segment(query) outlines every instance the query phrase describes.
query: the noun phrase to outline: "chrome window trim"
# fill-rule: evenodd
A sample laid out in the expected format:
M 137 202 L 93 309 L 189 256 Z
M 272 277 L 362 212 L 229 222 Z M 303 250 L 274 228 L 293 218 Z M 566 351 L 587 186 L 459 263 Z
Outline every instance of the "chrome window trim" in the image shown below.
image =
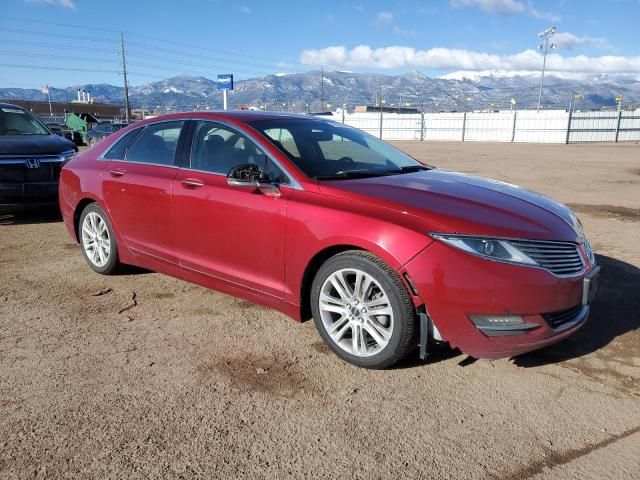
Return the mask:
M 137 135 L 141 135 L 146 128 L 152 125 L 156 125 L 162 123 L 180 121 L 204 121 L 221 124 L 231 129 L 236 132 L 244 135 L 256 144 L 278 168 L 280 168 L 290 181 L 290 184 L 281 184 L 283 186 L 299 190 L 305 190 L 300 184 L 279 161 L 269 152 L 264 147 L 263 143 L 252 132 L 244 131 L 238 131 L 238 127 L 223 119 L 203 117 L 187 117 L 176 119 L 164 119 L 150 122 L 132 129 L 128 132 L 111 142 L 108 146 L 97 158 L 97 160 L 115 161 L 135 164 L 161 166 L 177 168 L 208 174 L 224 176 L 226 179 L 226 174 L 216 173 L 193 169 L 190 167 L 183 167 L 176 165 L 164 165 L 136 162 L 125 159 L 105 159 L 104 155 L 112 149 L 114 145 L 130 132 L 140 127 L 143 130 Z M 191 163 L 191 158 L 189 155 L 189 163 Z
M 137 162 L 128 160 L 114 159 L 109 159 L 108 161 L 112 162 L 116 162 L 129 164 L 136 165 L 146 165 L 150 166 L 163 167 L 177 169 L 181 167 L 174 165 L 161 164 L 153 163 Z
M 177 165 L 175 165 L 175 151 L 174 154 L 174 164 L 171 165 L 133 161 L 126 158 L 124 159 L 105 159 L 104 156 L 121 140 L 127 135 L 137 129 L 141 129 L 130 147 L 133 146 L 148 127 L 163 123 L 176 122 L 181 122 L 186 123 L 187 119 L 165 119 L 155 122 L 151 122 L 134 128 L 120 136 L 109 145 L 97 158 L 97 160 L 113 161 L 138 165 L 146 165 L 173 168 L 181 168 Z M 184 128 L 183 124 L 182 128 Z
M 545 271 L 557 278 L 573 278 L 583 276 L 587 271 L 587 263 L 584 258 L 582 252 L 577 247 L 581 245 L 577 242 L 554 240 L 548 240 L 530 239 L 511 237 L 498 237 L 483 235 L 460 234 L 452 233 L 429 232 L 428 235 L 433 239 L 447 245 L 436 237 L 437 235 L 462 237 L 469 238 L 484 238 L 493 240 L 516 241 L 530 242 L 549 243 L 557 244 L 565 246 L 569 244 L 575 246 L 581 259 L 582 269 L 578 272 L 567 274 L 557 274 L 542 266 L 507 261 L 457 249 L 457 250 L 482 259 L 502 264 L 536 269 Z M 448 245 L 450 247 L 456 249 L 456 247 Z
M 298 190 L 305 190 L 299 183 L 279 161 L 270 153 L 264 148 L 264 146 L 254 134 L 250 132 L 238 130 L 238 127 L 224 120 L 201 117 L 193 117 L 189 120 L 199 121 L 203 121 L 220 124 L 227 127 L 235 133 L 243 135 L 251 140 L 286 176 L 290 182 L 289 184 L 280 184 L 280 185 Z M 226 174 L 215 172 L 210 172 L 191 168 L 191 154 L 193 151 L 193 147 L 189 156 L 189 167 L 182 167 L 186 170 L 199 172 L 208 174 L 224 176 L 226 179 Z M 192 148 L 195 140 L 195 130 L 192 144 Z

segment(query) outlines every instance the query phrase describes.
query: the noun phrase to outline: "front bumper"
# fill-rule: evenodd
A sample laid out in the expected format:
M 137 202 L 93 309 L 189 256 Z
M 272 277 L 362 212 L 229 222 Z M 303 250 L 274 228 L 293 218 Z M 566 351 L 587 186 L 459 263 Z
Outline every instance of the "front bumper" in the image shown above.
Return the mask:
M 477 358 L 500 358 L 513 356 L 541 348 L 559 341 L 573 333 L 583 325 L 589 315 L 589 305 L 583 305 L 584 277 L 591 271 L 590 267 L 583 275 L 567 278 L 556 277 L 546 270 L 491 261 L 468 254 L 436 241 L 411 260 L 403 269 L 410 277 L 426 307 L 428 313 L 444 340 L 465 353 Z M 472 315 L 521 316 L 528 328 L 498 334 L 481 330 L 470 320 Z
M 18 207 L 58 203 L 58 188 L 60 172 L 65 159 L 62 155 L 45 155 L 40 156 L 12 158 L 0 157 L 0 205 L 4 209 L 12 207 Z M 32 166 L 27 166 L 27 162 L 34 162 Z
M 53 206 L 58 204 L 58 181 L 52 182 L 44 182 L 24 184 L 14 184 L 6 185 L 0 183 L 0 211 L 4 213 L 18 211 L 30 208 L 49 206 Z

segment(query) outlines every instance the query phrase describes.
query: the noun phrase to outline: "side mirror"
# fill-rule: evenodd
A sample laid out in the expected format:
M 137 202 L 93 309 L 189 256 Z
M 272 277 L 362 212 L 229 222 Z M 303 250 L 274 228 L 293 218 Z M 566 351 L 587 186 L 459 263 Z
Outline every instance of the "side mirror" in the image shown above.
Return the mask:
M 262 177 L 262 173 L 257 165 L 253 164 L 241 164 L 233 167 L 227 174 L 227 180 L 229 185 L 244 186 L 257 186 Z
M 242 164 L 234 167 L 227 173 L 227 183 L 232 186 L 245 187 L 251 187 L 258 190 L 265 195 L 269 196 L 280 197 L 280 190 L 277 184 L 274 183 L 269 179 L 265 177 L 258 166 L 254 164 Z

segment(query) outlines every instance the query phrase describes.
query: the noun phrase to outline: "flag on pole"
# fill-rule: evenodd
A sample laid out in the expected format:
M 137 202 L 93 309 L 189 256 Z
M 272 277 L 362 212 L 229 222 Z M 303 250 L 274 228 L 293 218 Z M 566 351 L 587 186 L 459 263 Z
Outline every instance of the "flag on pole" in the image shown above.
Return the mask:
M 41 92 L 44 94 L 49 94 L 49 89 L 48 85 L 44 85 L 46 86 L 42 87 Z

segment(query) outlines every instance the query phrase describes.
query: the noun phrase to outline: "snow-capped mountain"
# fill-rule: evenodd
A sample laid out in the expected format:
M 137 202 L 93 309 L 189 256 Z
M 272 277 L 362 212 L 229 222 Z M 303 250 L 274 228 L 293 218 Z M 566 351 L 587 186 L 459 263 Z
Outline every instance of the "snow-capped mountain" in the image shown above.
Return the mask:
M 270 109 L 319 110 L 321 91 L 329 108 L 372 103 L 380 91 L 387 106 L 409 103 L 416 108 L 423 104 L 426 110 L 450 110 L 496 108 L 509 108 L 511 98 L 517 99 L 519 108 L 530 108 L 536 106 L 540 77 L 538 72 L 491 71 L 455 72 L 433 79 L 418 71 L 399 75 L 386 75 L 374 73 L 356 73 L 345 71 L 324 72 L 322 80 L 320 71 L 269 75 L 262 77 L 235 81 L 235 90 L 229 94 L 230 105 L 266 105 Z M 549 72 L 545 78 L 544 108 L 566 108 L 573 93 L 580 93 L 579 108 L 584 109 L 615 105 L 615 95 L 623 95 L 625 104 L 640 104 L 640 81 L 636 75 L 596 75 L 584 76 Z M 129 88 L 131 106 L 148 109 L 169 108 L 174 109 L 221 108 L 221 94 L 216 89 L 215 81 L 201 76 L 182 75 Z M 105 84 L 91 84 L 64 88 L 50 88 L 52 101 L 67 101 L 75 99 L 77 87 L 88 90 L 97 102 L 123 103 L 123 87 Z M 20 99 L 45 100 L 44 95 L 37 89 L 0 88 L 0 99 Z

